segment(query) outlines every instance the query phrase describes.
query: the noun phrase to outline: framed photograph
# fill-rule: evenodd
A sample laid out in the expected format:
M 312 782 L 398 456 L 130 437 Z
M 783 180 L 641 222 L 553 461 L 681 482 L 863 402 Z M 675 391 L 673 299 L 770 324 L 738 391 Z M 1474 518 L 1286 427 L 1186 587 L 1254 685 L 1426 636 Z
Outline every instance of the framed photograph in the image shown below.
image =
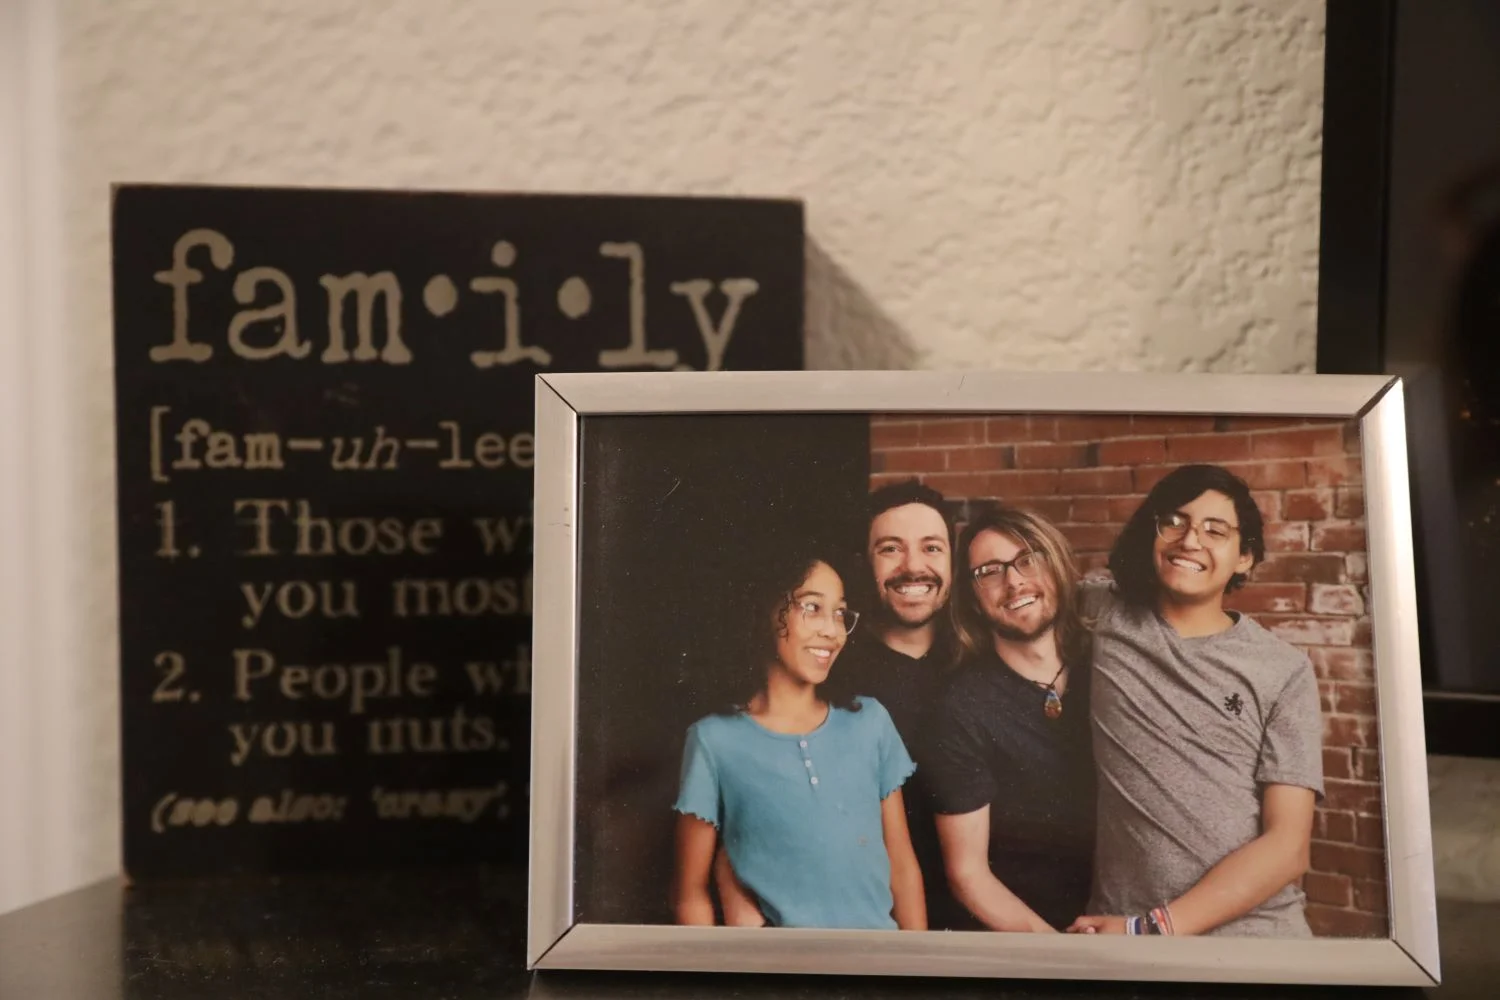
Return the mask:
M 537 377 L 529 968 L 1397 985 L 1433 985 L 1439 976 L 1402 380 L 1379 376 L 799 372 L 555 374 Z

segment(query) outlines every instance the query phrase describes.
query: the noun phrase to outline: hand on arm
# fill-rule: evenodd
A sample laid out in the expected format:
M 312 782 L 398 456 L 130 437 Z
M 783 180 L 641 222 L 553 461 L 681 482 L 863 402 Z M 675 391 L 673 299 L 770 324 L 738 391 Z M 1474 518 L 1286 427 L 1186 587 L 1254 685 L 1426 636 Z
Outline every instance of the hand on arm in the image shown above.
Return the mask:
M 1307 871 L 1315 803 L 1314 791 L 1296 786 L 1274 784 L 1265 786 L 1262 804 L 1262 833 L 1215 865 L 1193 887 L 1177 899 L 1167 902 L 1175 935 L 1202 934 L 1249 912 Z M 1083 916 L 1068 929 L 1073 932 L 1124 932 L 1124 917 Z
M 756 903 L 744 889 L 734 872 L 726 850 L 721 846 L 716 854 L 713 869 L 714 883 L 719 895 L 726 926 L 741 926 L 760 927 L 766 925 L 766 919 Z
M 881 809 L 883 836 L 891 867 L 891 885 L 894 902 L 894 915 L 899 927 L 904 930 L 927 930 L 927 916 L 923 878 L 911 839 L 901 790 L 897 789 L 883 800 Z
M 709 888 L 711 871 L 719 833 L 712 824 L 691 815 L 679 814 L 676 831 L 676 861 L 672 900 L 676 923 L 686 925 L 713 925 L 716 920 Z
M 992 930 L 1009 931 L 1056 932 L 1051 927 L 1003 884 L 990 869 L 988 856 L 989 840 L 990 806 L 986 805 L 971 813 L 954 815 L 938 814 L 936 820 L 948 881 L 955 895 L 971 913 Z

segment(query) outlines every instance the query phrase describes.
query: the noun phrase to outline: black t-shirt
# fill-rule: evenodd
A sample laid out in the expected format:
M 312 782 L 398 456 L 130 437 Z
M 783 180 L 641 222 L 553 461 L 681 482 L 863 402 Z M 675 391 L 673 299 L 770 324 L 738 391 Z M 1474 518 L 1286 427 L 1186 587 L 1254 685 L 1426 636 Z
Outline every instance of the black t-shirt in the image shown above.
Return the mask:
M 941 850 L 933 819 L 931 794 L 927 777 L 933 737 L 933 721 L 950 673 L 951 654 L 939 643 L 925 656 L 917 659 L 888 647 L 872 630 L 850 641 L 832 670 L 838 691 L 874 697 L 887 709 L 909 754 L 917 764 L 917 770 L 902 790 L 912 841 L 923 876 L 930 929 L 968 929 L 976 926 L 948 890 Z
M 924 657 L 914 658 L 890 648 L 872 631 L 850 640 L 833 667 L 834 679 L 841 690 L 876 698 L 886 707 L 911 756 L 921 765 L 921 743 L 929 737 L 929 721 L 941 700 L 952 656 L 936 646 Z
M 1089 897 L 1095 827 L 1095 784 L 1090 741 L 1087 667 L 1072 666 L 1060 718 L 1048 719 L 1044 712 L 1046 692 L 1010 669 L 994 654 L 965 664 L 950 682 L 934 719 L 934 739 L 926 752 L 927 782 L 936 812 L 962 815 L 990 805 L 989 862 L 994 875 L 1046 921 L 1061 930 L 1085 911 Z

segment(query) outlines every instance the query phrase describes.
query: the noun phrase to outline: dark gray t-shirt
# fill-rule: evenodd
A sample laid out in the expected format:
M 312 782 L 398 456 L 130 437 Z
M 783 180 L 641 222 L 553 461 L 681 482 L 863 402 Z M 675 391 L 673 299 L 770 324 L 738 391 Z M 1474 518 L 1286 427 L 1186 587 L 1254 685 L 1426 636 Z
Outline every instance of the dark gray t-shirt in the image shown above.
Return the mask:
M 1119 600 L 1111 583 L 1084 583 L 1084 613 L 1096 621 L 1093 659 L 1092 730 L 1098 780 L 1098 836 L 1091 913 L 1125 915 L 1142 913 L 1188 891 L 1220 860 L 1261 834 L 1261 785 L 1285 784 L 1311 788 L 1322 798 L 1322 726 L 1316 678 L 1308 657 L 1243 614 L 1225 631 L 1206 637 L 1182 638 L 1152 610 L 1138 609 Z M 1305 937 L 1311 934 L 1303 912 L 1304 894 L 1292 883 L 1253 910 L 1209 933 L 1240 936 Z
M 951 683 L 937 715 L 928 755 L 922 762 L 938 813 L 963 814 L 990 806 L 988 859 L 994 875 L 1044 920 L 1061 931 L 1087 910 L 1096 826 L 1093 765 L 1090 750 L 1087 666 L 1070 672 L 1060 718 L 1046 717 L 1044 692 L 993 654 L 968 661 Z

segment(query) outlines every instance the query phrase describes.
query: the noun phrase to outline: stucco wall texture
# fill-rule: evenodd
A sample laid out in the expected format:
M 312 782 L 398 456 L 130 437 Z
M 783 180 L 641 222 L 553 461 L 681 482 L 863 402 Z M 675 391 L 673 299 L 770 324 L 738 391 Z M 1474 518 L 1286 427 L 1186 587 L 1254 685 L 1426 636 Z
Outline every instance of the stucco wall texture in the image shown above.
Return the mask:
M 113 494 L 108 185 L 130 181 L 446 188 L 485 190 L 786 195 L 808 202 L 808 366 L 817 368 L 974 367 L 1310 372 L 1314 357 L 1324 10 L 1321 0 L 1120 0 L 886 0 L 632 0 L 628 3 L 436 0 L 66 0 L 59 24 L 68 333 L 83 406 L 78 487 L 92 502 L 76 537 L 88 587 L 77 596 L 88 696 L 70 725 L 90 786 L 74 790 L 92 819 L 69 847 L 91 878 L 118 865 L 117 721 Z

